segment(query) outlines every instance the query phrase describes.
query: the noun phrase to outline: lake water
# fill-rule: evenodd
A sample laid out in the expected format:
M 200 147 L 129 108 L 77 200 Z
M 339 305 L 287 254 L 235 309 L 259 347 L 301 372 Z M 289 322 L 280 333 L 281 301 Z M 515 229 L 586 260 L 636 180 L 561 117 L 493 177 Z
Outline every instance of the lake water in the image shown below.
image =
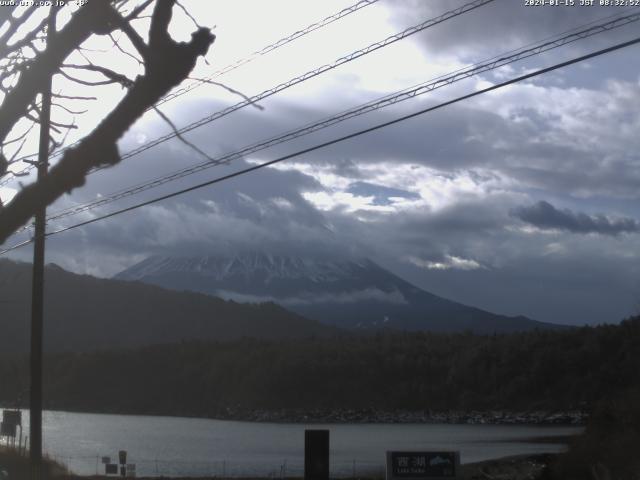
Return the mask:
M 386 450 L 460 450 L 462 464 L 510 455 L 562 451 L 565 447 L 560 444 L 537 442 L 531 438 L 576 434 L 581 431 L 581 427 L 561 426 L 447 425 L 435 424 L 334 424 L 319 425 L 259 423 L 171 417 L 89 414 L 47 411 L 43 418 L 44 449 L 48 455 L 65 464 L 75 473 L 86 475 L 105 472 L 100 457 L 109 456 L 116 463 L 118 450 L 128 450 L 128 463 L 136 463 L 137 476 L 282 476 L 303 476 L 304 428 L 325 428 L 330 430 L 331 462 L 331 476 L 349 477 L 371 473 L 382 474 Z M 28 432 L 28 414 L 24 412 L 25 432 Z

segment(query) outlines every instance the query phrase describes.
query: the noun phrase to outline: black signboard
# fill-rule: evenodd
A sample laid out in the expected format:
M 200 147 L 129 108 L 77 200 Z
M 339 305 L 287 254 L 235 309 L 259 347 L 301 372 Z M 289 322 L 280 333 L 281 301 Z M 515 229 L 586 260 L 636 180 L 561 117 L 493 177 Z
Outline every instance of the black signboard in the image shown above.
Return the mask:
M 119 463 L 120 465 L 124 465 L 126 464 L 127 456 L 127 452 L 123 450 L 120 450 L 118 454 L 119 458 Z
M 6 436 L 15 438 L 16 436 L 16 425 L 12 423 L 2 422 L 0 424 L 0 436 Z
M 436 452 L 388 452 L 387 459 L 387 466 L 388 476 L 394 479 L 425 479 L 448 478 L 456 478 L 459 461 L 459 453 L 450 451 L 446 452 L 438 451 Z
M 22 418 L 20 410 L 3 410 L 3 415 L 2 422 L 15 425 L 21 425 L 21 420 Z
M 118 464 L 105 464 L 105 474 L 108 475 L 117 475 L 118 473 Z
M 329 430 L 305 430 L 305 467 L 304 476 L 305 480 L 329 480 Z

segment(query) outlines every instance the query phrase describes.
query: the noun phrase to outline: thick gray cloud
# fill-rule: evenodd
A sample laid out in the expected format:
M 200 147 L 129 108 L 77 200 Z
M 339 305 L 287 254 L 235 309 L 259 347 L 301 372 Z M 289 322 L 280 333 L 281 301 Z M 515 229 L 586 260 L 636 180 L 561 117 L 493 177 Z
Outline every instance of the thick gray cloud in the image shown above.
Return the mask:
M 500 172 L 521 183 L 521 187 L 566 192 L 573 195 L 589 195 L 637 197 L 640 185 L 640 165 L 636 152 L 640 150 L 640 138 L 636 134 L 640 121 L 635 113 L 640 107 L 640 84 L 636 81 L 613 84 L 599 90 L 523 85 L 481 101 L 461 103 L 377 132 L 301 157 L 300 161 L 331 166 L 335 173 L 366 181 L 359 166 L 365 163 L 380 161 L 414 162 L 444 171 L 482 167 Z M 321 108 L 306 108 L 287 102 L 285 96 L 265 102 L 266 111 L 245 109 L 189 133 L 188 138 L 213 156 L 233 151 L 253 142 L 327 116 L 345 107 L 341 97 L 329 98 Z M 337 125 L 321 132 L 251 155 L 254 160 L 270 159 L 391 119 L 453 96 L 444 89 L 436 101 L 431 95 Z M 130 179 L 148 177 L 149 171 L 159 175 L 202 159 L 179 142 L 171 141 L 171 151 L 153 149 L 149 153 L 130 160 L 127 165 L 90 180 L 97 191 L 108 192 L 117 182 L 122 183 L 122 172 L 125 168 Z M 171 113 L 176 120 L 189 116 L 197 117 L 223 108 L 222 104 L 200 100 L 186 103 Z M 140 127 L 139 133 L 153 139 L 167 127 L 157 120 Z M 137 134 L 134 130 L 125 144 L 125 151 L 130 147 Z M 363 93 L 357 98 L 363 102 L 371 97 Z
M 527 223 L 542 229 L 553 229 L 564 230 L 575 233 L 593 233 L 616 236 L 622 233 L 636 233 L 640 231 L 640 222 L 632 218 L 625 217 L 611 219 L 602 214 L 596 215 L 589 215 L 579 212 L 574 212 L 568 209 L 559 210 L 546 201 L 541 201 L 533 205 L 517 207 L 512 211 L 512 215 Z
M 522 195 L 497 192 L 487 196 L 460 196 L 453 204 L 440 208 L 422 207 L 388 213 L 367 210 L 350 213 L 338 208 L 321 211 L 301 195 L 307 191 L 329 191 L 314 178 L 298 171 L 267 169 L 209 188 L 58 236 L 50 237 L 47 259 L 77 271 L 108 276 L 152 254 L 195 255 L 237 249 L 265 249 L 278 252 L 328 256 L 349 254 L 370 257 L 433 293 L 501 313 L 526 315 L 540 320 L 579 324 L 616 321 L 632 313 L 640 291 L 637 276 L 640 272 L 640 259 L 627 255 L 638 248 L 637 235 L 595 238 L 559 232 L 551 234 L 524 232 L 518 229 L 519 221 L 508 214 L 522 202 Z M 370 187 L 359 193 L 369 197 Z M 481 183 L 492 179 L 483 177 L 476 180 Z M 382 189 L 378 193 L 398 193 Z M 346 192 L 355 181 L 344 186 Z
M 590 196 L 620 193 L 637 194 L 633 155 L 614 156 L 616 136 L 603 120 L 599 131 L 607 140 L 585 149 L 579 138 L 569 143 L 565 125 L 558 134 L 559 118 L 534 107 L 519 110 L 517 122 L 481 106 L 460 106 L 442 111 L 443 115 L 417 119 L 401 128 L 383 130 L 361 141 L 314 153 L 295 161 L 343 179 L 341 185 L 327 185 L 322 177 L 307 171 L 266 169 L 61 236 L 50 238 L 49 260 L 78 271 L 108 276 L 154 253 L 184 255 L 235 249 L 256 248 L 315 255 L 350 254 L 373 258 L 434 293 L 501 313 L 528 315 L 541 320 L 574 323 L 616 321 L 633 312 L 635 289 L 632 279 L 640 261 L 627 253 L 638 248 L 637 235 L 616 236 L 614 243 L 591 240 L 577 248 L 572 233 L 524 233 L 517 230 L 523 224 L 509 212 L 531 201 L 536 192 L 547 192 L 550 198 L 565 197 L 572 192 L 589 192 Z M 190 139 L 209 152 L 233 150 L 245 144 L 248 138 L 263 138 L 292 124 L 291 115 L 297 115 L 296 123 L 311 120 L 327 113 L 288 108 L 286 104 L 272 110 L 269 125 L 261 127 L 261 112 L 242 111 L 211 130 L 194 131 Z M 179 142 L 171 142 L 92 177 L 82 195 L 89 198 L 147 178 L 150 172 L 161 173 L 201 160 Z M 369 206 L 391 206 L 394 197 L 410 201 L 420 200 L 416 186 L 430 187 L 434 186 L 434 201 L 386 213 L 372 209 L 320 208 L 303 195 L 310 192 L 333 194 L 342 192 L 360 198 L 374 197 Z M 592 268 L 606 273 L 607 282 L 614 287 L 603 293 L 601 284 L 584 282 Z M 248 165 L 244 160 L 228 166 L 218 167 L 198 176 L 198 180 L 214 177 Z M 406 180 L 387 183 L 379 178 L 381 170 L 391 181 L 408 164 L 417 165 Z M 148 193 L 154 196 L 192 184 L 195 179 L 188 178 Z M 287 152 L 286 145 L 250 157 L 252 161 L 266 160 Z M 624 99 L 609 101 L 611 116 L 625 111 Z M 433 176 L 415 184 L 411 177 L 422 174 L 420 168 L 433 169 Z M 442 195 L 456 195 L 442 206 L 436 206 Z M 134 197 L 116 205 L 125 206 L 142 198 Z M 553 302 L 542 302 L 546 288 Z M 378 119 L 390 118 L 390 114 L 380 112 Z M 596 211 L 610 211 L 588 203 Z M 628 161 L 628 168 L 615 162 Z
M 358 181 L 350 184 L 347 191 L 357 196 L 369 197 L 373 198 L 372 205 L 387 205 L 391 204 L 391 198 L 399 198 L 416 199 L 421 197 L 415 193 L 400 189 L 387 187 L 380 185 L 373 184 L 366 182 Z
M 414 162 L 447 171 L 480 167 L 501 172 L 521 183 L 524 188 L 546 189 L 580 195 L 620 196 L 634 198 L 640 191 L 640 163 L 635 152 L 640 151 L 640 137 L 634 134 L 640 126 L 640 120 L 635 113 L 640 107 L 640 85 L 637 81 L 611 84 L 603 90 L 548 88 L 522 86 L 479 102 L 461 103 L 333 147 L 314 152 L 296 161 L 330 165 L 336 173 L 354 177 L 361 173 L 359 164 L 380 161 Z M 210 152 L 235 150 L 247 144 L 247 138 L 266 138 L 273 133 L 285 131 L 295 125 L 324 118 L 330 110 L 331 102 L 327 102 L 327 110 L 318 111 L 293 107 L 286 103 L 275 103 L 267 109 L 269 122 L 265 122 L 264 112 L 244 111 L 238 112 L 219 125 L 208 126 L 193 132 L 190 139 Z M 418 100 L 344 123 L 307 137 L 252 155 L 255 159 L 269 159 L 379 123 L 436 103 L 428 95 Z M 342 107 L 336 98 L 335 112 Z
M 439 270 L 420 269 L 410 264 L 384 263 L 388 267 L 426 290 L 471 305 L 508 315 L 518 315 L 524 312 L 532 318 L 552 322 L 578 325 L 616 322 L 638 312 L 640 301 L 640 264 L 636 261 L 630 266 L 626 259 L 599 255 L 594 249 L 591 260 L 587 261 L 580 255 L 559 256 L 538 254 L 533 244 L 534 254 L 521 254 L 503 266 L 468 270 L 453 269 Z M 495 249 L 505 248 L 502 244 L 496 243 Z
M 431 292 L 497 312 L 572 324 L 614 322 L 634 312 L 640 293 L 640 235 L 630 235 L 639 231 L 640 152 L 640 85 L 635 57 L 625 52 L 458 104 L 338 145 L 311 153 L 284 164 L 256 172 L 49 239 L 47 258 L 75 271 L 109 276 L 151 254 L 190 255 L 237 249 L 265 249 L 285 253 L 368 256 Z M 451 69 L 613 13 L 619 10 L 560 7 L 525 7 L 521 1 L 497 0 L 491 4 L 407 40 L 421 45 L 426 60 L 454 59 Z M 266 110 L 244 109 L 189 133 L 185 136 L 214 157 L 376 98 L 382 92 L 363 90 L 349 78 L 337 76 L 332 92 L 308 100 L 282 93 L 261 103 Z M 536 60 L 512 66 L 514 70 L 485 75 L 249 156 L 232 164 L 217 167 L 60 223 L 66 224 L 167 193 L 367 127 L 461 95 L 490 83 L 619 39 L 623 31 Z M 91 177 L 85 187 L 50 210 L 85 201 L 204 160 L 175 139 Z M 398 30 L 466 2 L 436 1 L 407 3 L 393 1 L 389 10 Z M 199 98 L 166 105 L 166 111 L 179 127 L 225 107 L 222 102 Z M 151 115 L 133 129 L 122 145 L 123 151 L 170 131 L 166 124 Z M 379 2 L 374 8 L 387 8 L 390 2 Z M 531 203 L 545 197 L 550 203 Z M 581 211 L 606 213 L 592 216 Z
M 590 7 L 577 5 L 573 6 L 527 6 L 524 0 L 497 0 L 428 30 L 420 36 L 418 41 L 429 55 L 454 55 L 467 61 L 477 61 L 480 56 L 493 55 L 581 27 L 601 23 L 611 16 L 632 13 L 633 9 L 629 8 L 594 5 Z M 427 2 L 420 0 L 395 0 L 392 4 L 391 17 L 399 27 L 415 24 L 417 18 L 432 18 L 469 2 L 468 0 L 431 0 Z M 594 38 L 587 42 L 589 46 L 595 49 L 631 36 L 638 26 L 632 25 Z M 583 44 L 578 43 L 568 48 L 573 54 L 584 50 Z

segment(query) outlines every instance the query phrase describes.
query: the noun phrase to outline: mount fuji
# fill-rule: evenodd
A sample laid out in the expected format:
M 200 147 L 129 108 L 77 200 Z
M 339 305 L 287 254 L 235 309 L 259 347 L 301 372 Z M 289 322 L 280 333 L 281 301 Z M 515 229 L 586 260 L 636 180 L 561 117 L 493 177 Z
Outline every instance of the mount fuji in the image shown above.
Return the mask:
M 561 326 L 532 320 L 523 316 L 510 317 L 496 314 L 440 297 L 423 290 L 402 279 L 368 259 L 330 260 L 284 255 L 274 255 L 258 252 L 240 254 L 193 257 L 152 256 L 114 276 L 117 280 L 138 281 L 170 289 L 192 291 L 247 303 L 274 302 L 307 318 L 343 328 L 362 330 L 387 329 L 409 331 L 459 332 L 468 331 L 485 334 L 556 328 Z

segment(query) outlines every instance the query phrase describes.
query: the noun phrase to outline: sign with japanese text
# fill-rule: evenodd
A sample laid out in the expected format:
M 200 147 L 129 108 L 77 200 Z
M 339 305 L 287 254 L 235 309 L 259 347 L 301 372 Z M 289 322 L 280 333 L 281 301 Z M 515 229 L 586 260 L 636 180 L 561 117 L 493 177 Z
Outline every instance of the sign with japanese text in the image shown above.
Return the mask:
M 399 452 L 391 451 L 387 453 L 387 480 L 408 479 L 414 480 L 421 479 L 439 479 L 446 478 L 453 479 L 457 478 L 459 467 L 459 452 L 451 451 L 418 452 L 414 451 L 410 452 Z

